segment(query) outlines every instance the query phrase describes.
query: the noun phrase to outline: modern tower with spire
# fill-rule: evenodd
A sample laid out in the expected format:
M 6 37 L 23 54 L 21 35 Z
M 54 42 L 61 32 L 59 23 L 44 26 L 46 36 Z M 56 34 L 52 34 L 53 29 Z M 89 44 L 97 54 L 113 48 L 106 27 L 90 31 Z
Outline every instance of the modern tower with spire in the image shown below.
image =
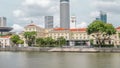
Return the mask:
M 70 27 L 70 7 L 69 0 L 60 0 L 60 27 L 63 28 L 69 29 Z

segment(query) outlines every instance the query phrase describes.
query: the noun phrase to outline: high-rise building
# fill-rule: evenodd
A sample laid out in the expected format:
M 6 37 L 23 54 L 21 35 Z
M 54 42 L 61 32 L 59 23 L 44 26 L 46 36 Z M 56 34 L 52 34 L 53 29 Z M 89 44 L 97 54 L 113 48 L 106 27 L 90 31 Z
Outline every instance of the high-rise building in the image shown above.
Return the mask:
M 70 19 L 70 28 L 76 28 L 76 17 L 75 16 L 71 16 Z
M 104 12 L 100 11 L 100 13 L 99 17 L 96 18 L 96 20 L 99 20 L 105 23 L 107 23 L 107 14 Z
M 53 28 L 53 25 L 54 21 L 52 20 L 54 20 L 53 16 L 45 16 L 45 28 Z
M 6 18 L 4 17 L 0 17 L 0 27 L 6 27 Z
M 97 17 L 96 20 L 100 20 L 101 19 Z
M 100 14 L 100 20 L 106 23 L 107 23 L 107 14 L 106 13 L 101 11 Z
M 69 0 L 60 0 L 60 27 L 63 28 L 69 29 L 70 27 L 70 13 Z

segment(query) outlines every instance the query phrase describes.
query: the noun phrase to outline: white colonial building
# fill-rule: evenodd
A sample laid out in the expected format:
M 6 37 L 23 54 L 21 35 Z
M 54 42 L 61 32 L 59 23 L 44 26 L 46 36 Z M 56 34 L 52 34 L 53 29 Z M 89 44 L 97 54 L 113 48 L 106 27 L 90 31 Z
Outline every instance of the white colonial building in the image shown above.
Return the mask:
M 11 46 L 11 41 L 10 40 L 11 36 L 1 36 L 0 39 L 0 46 L 3 47 Z
M 67 41 L 69 46 L 71 43 L 78 46 L 83 45 L 87 45 L 85 44 L 89 43 L 90 40 L 93 39 L 95 44 L 96 44 L 96 39 L 91 36 L 93 35 L 88 35 L 86 30 L 88 29 L 84 28 L 74 28 L 70 29 L 58 28 L 49 29 L 45 29 L 32 23 L 28 25 L 25 27 L 25 28 L 24 32 L 35 31 L 37 32 L 37 36 L 36 37 L 44 38 L 47 37 L 53 37 L 51 38 L 56 39 L 60 37 L 64 37 Z M 116 34 L 112 35 L 111 38 L 112 42 L 111 40 L 111 44 L 118 45 L 120 45 L 120 40 L 119 35 L 120 31 L 120 27 L 118 27 L 117 29 L 116 27 L 116 32 L 117 30 Z

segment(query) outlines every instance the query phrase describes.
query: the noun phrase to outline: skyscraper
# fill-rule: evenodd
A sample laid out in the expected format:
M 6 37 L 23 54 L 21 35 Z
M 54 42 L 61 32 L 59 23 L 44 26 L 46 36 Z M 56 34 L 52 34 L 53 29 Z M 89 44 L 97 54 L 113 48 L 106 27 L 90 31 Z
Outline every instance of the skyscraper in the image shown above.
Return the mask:
M 4 17 L 0 17 L 0 27 L 6 27 L 6 18 Z
M 45 28 L 53 28 L 53 25 L 54 21 L 53 20 L 53 16 L 45 16 Z
M 100 14 L 100 20 L 106 23 L 107 23 L 107 14 L 106 13 L 101 11 Z
M 63 28 L 69 29 L 70 27 L 70 13 L 69 0 L 60 0 L 60 27 Z
M 96 19 L 97 20 L 99 20 L 105 23 L 107 23 L 107 14 L 105 12 L 101 11 L 100 12 L 99 18 L 98 16 Z

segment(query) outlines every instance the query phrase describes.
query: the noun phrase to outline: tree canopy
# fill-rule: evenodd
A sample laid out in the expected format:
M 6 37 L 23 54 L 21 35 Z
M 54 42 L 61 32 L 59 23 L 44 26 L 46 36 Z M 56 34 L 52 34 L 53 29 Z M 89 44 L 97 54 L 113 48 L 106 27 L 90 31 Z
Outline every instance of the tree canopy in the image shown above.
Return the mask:
M 66 39 L 63 37 L 59 37 L 57 40 L 59 46 L 61 47 L 66 44 Z
M 24 41 L 20 39 L 19 35 L 12 35 L 11 40 L 15 45 L 19 44 L 23 44 L 24 42 Z
M 48 37 L 44 38 L 37 38 L 36 42 L 37 44 L 37 46 L 44 47 L 61 47 L 66 44 L 66 39 L 62 37 L 61 37 L 56 40 L 51 38 L 51 37 Z
M 111 35 L 116 33 L 116 30 L 112 24 L 105 24 L 105 30 L 106 34 Z
M 120 37 L 120 32 L 119 34 L 119 39 Z
M 33 46 L 31 45 L 35 44 L 36 40 L 35 42 L 36 36 L 37 33 L 34 31 L 31 32 L 24 32 L 24 36 L 26 40 L 26 42 L 29 46 Z
M 110 38 L 110 36 L 116 33 L 116 30 L 112 24 L 108 24 L 101 21 L 95 20 L 97 21 L 94 21 L 89 25 L 87 29 L 87 32 L 90 36 L 90 34 L 94 34 L 92 36 L 97 40 L 97 44 L 101 45 L 104 44 L 105 44 L 105 40 L 107 39 L 107 40 L 111 41 Z
M 21 38 L 17 35 L 13 35 L 11 38 L 11 40 L 14 44 L 18 44 L 17 43 L 20 39 Z
M 97 21 L 97 20 L 93 22 L 88 26 L 87 31 L 88 34 L 96 33 L 100 32 L 101 33 L 105 32 L 105 23 L 101 21 Z

